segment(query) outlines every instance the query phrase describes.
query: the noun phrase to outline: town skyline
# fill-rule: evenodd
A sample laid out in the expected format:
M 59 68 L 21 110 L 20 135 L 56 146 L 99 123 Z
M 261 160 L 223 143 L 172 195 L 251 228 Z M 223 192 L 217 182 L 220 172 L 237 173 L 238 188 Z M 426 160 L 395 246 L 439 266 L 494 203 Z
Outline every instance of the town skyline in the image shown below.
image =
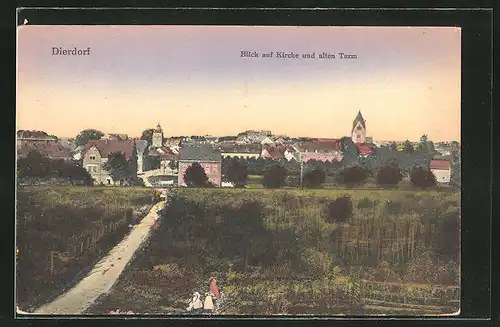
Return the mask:
M 18 29 L 18 80 L 16 129 L 40 130 L 62 137 L 75 137 L 82 129 L 93 128 L 105 132 L 140 136 L 143 130 L 154 127 L 160 122 L 167 136 L 209 135 L 220 136 L 235 135 L 246 130 L 266 130 L 293 137 L 324 137 L 337 138 L 350 135 L 351 124 L 359 109 L 367 122 L 367 135 L 376 140 L 418 140 L 424 133 L 432 140 L 460 140 L 460 29 L 439 27 L 265 27 L 207 26 L 24 26 Z M 239 58 L 242 50 L 263 52 L 267 51 L 357 53 L 357 60 L 304 60 Z M 91 48 L 89 56 L 53 56 L 53 46 Z

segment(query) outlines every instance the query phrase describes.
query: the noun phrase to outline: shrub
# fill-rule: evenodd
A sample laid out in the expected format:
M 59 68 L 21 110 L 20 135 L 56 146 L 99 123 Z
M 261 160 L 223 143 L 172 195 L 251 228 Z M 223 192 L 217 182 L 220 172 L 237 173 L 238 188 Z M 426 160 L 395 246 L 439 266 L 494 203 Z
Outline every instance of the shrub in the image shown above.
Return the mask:
M 356 166 L 347 167 L 342 170 L 340 174 L 340 181 L 347 184 L 355 184 L 360 183 L 366 180 L 368 176 L 368 174 L 367 170 L 362 167 L 358 165 L 354 165 Z
M 188 187 L 202 187 L 207 186 L 208 182 L 208 178 L 206 174 L 204 169 L 199 163 L 195 162 L 188 167 L 185 172 L 184 177 L 185 182 Z
M 326 178 L 326 174 L 324 170 L 320 168 L 317 168 L 305 174 L 304 178 L 305 184 L 308 187 L 318 187 L 325 182 Z
M 434 174 L 432 172 L 421 167 L 417 167 L 413 169 L 411 173 L 410 178 L 412 182 L 415 186 L 424 188 L 434 186 L 436 185 L 436 178 Z
M 287 175 L 287 173 L 286 169 L 280 166 L 272 166 L 265 172 L 263 180 L 264 187 L 269 188 L 276 188 L 274 189 L 280 188 L 284 186 Z
M 329 203 L 328 208 L 328 221 L 333 222 L 342 223 L 347 221 L 352 215 L 353 209 L 352 201 L 349 196 L 345 195 L 334 200 Z
M 367 197 L 365 197 L 358 201 L 357 208 L 360 209 L 371 209 L 375 207 L 378 203 L 378 201 L 376 200 L 371 200 Z
M 392 185 L 390 186 L 397 185 L 402 179 L 402 175 L 401 171 L 398 166 L 391 165 L 387 165 L 385 166 L 380 168 L 377 174 L 377 184 L 382 185 Z
M 240 187 L 240 188 L 245 186 L 248 176 L 247 169 L 247 165 L 244 163 L 240 161 L 231 161 L 228 167 L 227 168 L 227 176 L 229 181 L 235 185 L 235 187 Z
M 323 252 L 317 251 L 311 248 L 306 248 L 301 256 L 301 260 L 303 265 L 303 269 L 314 277 L 322 277 L 328 274 L 332 268 L 332 264 L 331 255 L 327 252 Z

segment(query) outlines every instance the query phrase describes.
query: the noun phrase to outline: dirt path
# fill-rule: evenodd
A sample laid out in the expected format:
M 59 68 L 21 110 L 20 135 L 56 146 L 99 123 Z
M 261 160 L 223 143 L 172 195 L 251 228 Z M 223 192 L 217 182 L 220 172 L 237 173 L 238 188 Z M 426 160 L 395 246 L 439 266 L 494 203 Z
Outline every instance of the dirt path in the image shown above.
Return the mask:
M 158 218 L 157 211 L 166 204 L 162 201 L 154 206 L 140 224 L 134 226 L 131 232 L 100 261 L 96 264 L 90 273 L 73 288 L 59 297 L 55 300 L 37 309 L 34 314 L 71 315 L 75 315 L 80 314 L 92 304 L 100 295 L 109 291 L 120 275 L 127 264 L 131 259 L 136 251 L 149 235 L 151 228 Z

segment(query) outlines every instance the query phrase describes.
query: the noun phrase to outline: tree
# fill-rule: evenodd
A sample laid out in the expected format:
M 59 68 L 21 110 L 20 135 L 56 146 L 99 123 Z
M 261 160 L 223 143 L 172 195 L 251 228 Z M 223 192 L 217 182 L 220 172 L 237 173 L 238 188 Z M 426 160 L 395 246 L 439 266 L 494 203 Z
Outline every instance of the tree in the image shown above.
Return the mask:
M 79 165 L 75 162 L 66 162 L 62 161 L 61 163 L 62 167 L 61 168 L 59 177 L 64 178 L 68 178 L 71 184 L 74 185 L 75 182 L 78 181 L 85 185 L 92 185 L 93 181 L 91 176 L 89 172 L 84 168 Z
M 168 165 L 171 170 L 178 170 L 179 164 L 179 162 L 174 160 L 170 160 L 172 161 L 169 161 Z
M 355 184 L 363 182 L 367 179 L 368 175 L 368 171 L 362 167 L 358 165 L 354 165 L 354 166 L 344 168 L 341 172 L 340 175 L 340 181 L 346 184 Z
M 135 140 L 134 142 L 132 154 L 132 156 L 128 161 L 128 163 L 129 173 L 132 180 L 136 180 L 137 178 L 138 163 L 137 162 L 138 157 L 136 145 Z
M 410 177 L 411 180 L 414 185 L 420 187 L 424 188 L 429 187 L 436 185 L 436 178 L 434 174 L 432 172 L 421 167 L 415 167 L 412 171 Z
M 108 160 L 103 166 L 104 169 L 109 172 L 110 175 L 114 182 L 120 181 L 120 186 L 124 181 L 130 182 L 132 178 L 130 171 L 129 163 L 122 152 L 113 152 L 108 155 Z
M 190 187 L 204 187 L 208 186 L 208 178 L 206 174 L 204 169 L 199 163 L 195 162 L 195 163 L 191 164 L 186 170 L 184 174 L 184 180 L 187 186 Z
M 406 153 L 412 153 L 414 152 L 414 148 L 412 143 L 408 140 L 406 140 L 405 142 L 404 140 L 403 147 L 403 151 Z
M 154 131 L 154 129 L 147 129 L 143 131 L 140 139 L 142 140 L 146 140 L 148 142 L 148 146 L 150 146 L 152 143 L 152 139 Z
M 393 142 L 390 143 L 389 148 L 391 151 L 397 151 L 397 143 L 393 141 Z
M 402 180 L 402 176 L 401 169 L 394 163 L 388 163 L 388 164 L 380 168 L 377 174 L 377 184 L 382 185 L 396 185 Z
M 269 188 L 273 188 L 275 189 L 280 188 L 285 185 L 286 178 L 287 176 L 287 172 L 285 168 L 277 165 L 275 165 L 267 169 L 264 175 L 263 182 L 264 187 Z
M 330 222 L 343 223 L 347 221 L 352 215 L 353 210 L 353 206 L 352 201 L 350 197 L 346 195 L 338 198 L 330 202 L 327 208 L 328 213 L 327 214 L 328 219 Z
M 161 159 L 159 156 L 147 155 L 146 154 L 144 161 L 144 170 L 152 170 L 159 169 L 161 165 Z
M 39 152 L 35 150 L 30 151 L 26 157 L 19 158 L 17 161 L 17 165 L 19 172 L 18 177 L 22 178 L 25 177 L 46 177 L 50 174 L 51 170 L 51 164 L 50 159 L 43 155 Z
M 318 187 L 325 182 L 326 178 L 326 174 L 324 169 L 318 168 L 316 168 L 311 171 L 305 174 L 304 178 L 305 182 L 306 187 Z
M 230 163 L 227 169 L 227 179 L 237 187 L 244 187 L 246 183 L 248 178 L 247 165 L 242 162 L 238 160 L 235 160 Z
M 94 129 L 85 129 L 78 134 L 75 139 L 75 144 L 78 146 L 82 146 L 88 143 L 89 141 L 93 140 L 97 140 L 104 136 L 104 133 L 98 130 Z

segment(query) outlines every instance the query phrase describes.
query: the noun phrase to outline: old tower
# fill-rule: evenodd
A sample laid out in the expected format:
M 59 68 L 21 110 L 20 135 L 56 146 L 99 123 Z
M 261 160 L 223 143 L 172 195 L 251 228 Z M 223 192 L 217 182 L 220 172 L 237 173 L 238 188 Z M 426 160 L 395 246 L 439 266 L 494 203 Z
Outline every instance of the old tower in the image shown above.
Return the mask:
M 152 141 L 152 147 L 159 148 L 161 148 L 163 145 L 163 134 L 162 129 L 159 123 L 158 123 L 154 131 L 153 130 Z
M 352 136 L 352 141 L 355 143 L 365 143 L 366 141 L 366 122 L 363 117 L 360 111 L 358 111 L 358 113 L 356 117 L 353 122 L 351 134 Z

